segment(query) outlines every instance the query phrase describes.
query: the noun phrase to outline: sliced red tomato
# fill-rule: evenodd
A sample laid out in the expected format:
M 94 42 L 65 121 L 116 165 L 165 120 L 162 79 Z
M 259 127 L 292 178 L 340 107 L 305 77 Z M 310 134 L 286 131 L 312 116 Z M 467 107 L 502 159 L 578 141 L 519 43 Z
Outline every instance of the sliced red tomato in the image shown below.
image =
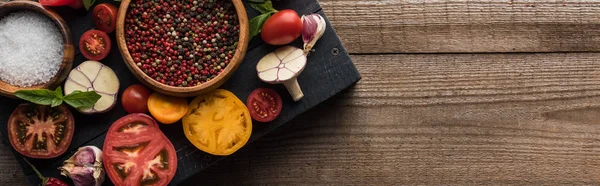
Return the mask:
M 269 122 L 274 120 L 280 113 L 282 109 L 282 100 L 279 94 L 275 90 L 267 88 L 258 88 L 251 93 L 248 98 L 246 104 L 250 113 L 251 117 L 257 121 L 262 122 Z
M 111 33 L 115 30 L 116 24 L 117 8 L 113 5 L 109 3 L 101 3 L 103 4 L 96 5 L 94 9 L 93 10 L 93 17 L 96 28 L 107 33 Z
M 74 121 L 73 116 L 69 109 L 64 104 L 60 106 L 56 107 L 45 106 L 26 103 L 18 106 L 11 115 L 8 122 L 8 137 L 13 148 L 18 152 L 27 157 L 43 159 L 55 158 L 63 154 L 68 148 L 72 140 L 74 129 Z
M 104 59 L 110 51 L 111 47 L 111 43 L 110 39 L 106 33 L 102 31 L 98 30 L 89 30 L 84 33 L 81 37 L 79 43 L 79 48 L 81 52 L 87 59 L 97 61 Z
M 83 5 L 82 0 L 39 0 L 39 3 L 43 6 L 68 6 L 74 9 L 78 9 L 83 7 Z
M 171 142 L 161 131 L 155 120 L 146 114 L 138 113 L 127 115 L 114 122 L 107 133 L 103 147 L 103 162 L 107 173 L 112 182 L 116 185 L 151 185 L 160 186 L 167 185 L 172 179 L 175 174 L 177 167 L 177 159 L 176 152 Z

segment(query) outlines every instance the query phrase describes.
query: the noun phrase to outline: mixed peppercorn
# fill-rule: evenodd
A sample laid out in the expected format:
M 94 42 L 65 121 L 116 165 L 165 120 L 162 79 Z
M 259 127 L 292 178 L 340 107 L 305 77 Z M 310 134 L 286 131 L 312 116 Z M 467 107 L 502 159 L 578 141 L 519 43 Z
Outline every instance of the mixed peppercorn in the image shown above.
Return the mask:
M 128 49 L 137 66 L 146 74 L 155 80 L 166 85 L 182 87 L 191 87 L 209 81 L 222 72 L 232 59 L 238 44 L 239 34 L 239 27 L 237 15 L 234 6 L 231 1 L 211 0 L 135 0 L 130 5 L 125 22 L 125 36 Z

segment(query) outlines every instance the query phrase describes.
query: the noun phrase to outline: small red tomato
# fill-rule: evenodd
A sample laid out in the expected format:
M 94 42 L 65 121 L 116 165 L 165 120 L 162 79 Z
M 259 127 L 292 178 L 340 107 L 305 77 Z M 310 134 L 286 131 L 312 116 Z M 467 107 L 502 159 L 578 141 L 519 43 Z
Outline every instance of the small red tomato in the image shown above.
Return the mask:
M 116 24 L 117 8 L 113 5 L 109 3 L 104 3 L 97 5 L 93 10 L 93 17 L 96 28 L 107 33 L 108 34 L 114 31 L 116 26 Z
M 40 0 L 39 3 L 43 6 L 66 6 L 70 7 L 74 9 L 78 9 L 83 7 L 83 5 L 82 0 Z
M 89 30 L 84 33 L 81 37 L 79 43 L 79 48 L 84 57 L 90 60 L 99 61 L 106 57 L 110 51 L 111 47 L 111 43 L 110 39 L 106 33 L 102 31 L 98 30 Z
M 282 100 L 279 94 L 275 90 L 267 88 L 258 88 L 252 92 L 249 96 L 247 100 L 246 106 L 247 106 L 250 113 L 251 117 L 257 121 L 262 122 L 269 122 L 274 120 L 280 113 L 282 109 Z
M 121 100 L 123 106 L 125 110 L 129 113 L 145 113 L 149 112 L 147 103 L 149 98 L 151 94 L 151 91 L 147 88 L 143 86 L 138 84 L 134 84 L 125 89 L 122 95 Z
M 291 43 L 295 40 L 300 36 L 303 29 L 303 24 L 299 16 L 296 11 L 288 9 L 289 10 L 282 10 L 274 14 L 268 19 L 264 23 L 261 30 L 261 36 L 264 41 L 269 44 L 274 45 L 283 45 Z

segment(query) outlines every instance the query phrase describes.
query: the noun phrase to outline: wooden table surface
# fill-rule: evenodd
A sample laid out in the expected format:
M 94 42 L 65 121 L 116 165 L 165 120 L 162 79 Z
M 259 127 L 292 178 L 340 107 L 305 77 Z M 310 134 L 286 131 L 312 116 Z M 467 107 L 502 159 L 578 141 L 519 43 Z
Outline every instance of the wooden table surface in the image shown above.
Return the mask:
M 596 0 L 404 0 L 320 0 L 321 5 L 350 53 L 363 78 L 356 86 L 307 113 L 191 180 L 187 184 L 227 185 L 302 184 L 339 184 L 472 185 L 507 184 L 528 185 L 600 185 L 600 3 Z M 23 185 L 27 183 L 10 150 L 11 146 L 1 145 L 0 150 L 0 185 Z

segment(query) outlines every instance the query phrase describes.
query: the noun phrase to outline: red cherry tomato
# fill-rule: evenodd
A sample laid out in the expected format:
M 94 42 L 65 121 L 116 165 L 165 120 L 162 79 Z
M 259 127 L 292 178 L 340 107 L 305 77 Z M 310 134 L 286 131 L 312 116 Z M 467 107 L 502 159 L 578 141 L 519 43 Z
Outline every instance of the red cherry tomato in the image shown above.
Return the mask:
M 282 10 L 274 14 L 268 19 L 265 22 L 262 27 L 261 34 L 262 39 L 267 43 L 273 45 L 283 45 L 288 44 L 292 42 L 298 38 L 301 34 L 303 28 L 303 24 L 300 17 L 298 15 L 296 11 L 287 9 L 289 10 Z
M 151 94 L 151 91 L 147 88 L 141 85 L 137 84 L 133 85 L 132 85 L 125 89 L 123 93 L 121 98 L 122 104 L 125 110 L 129 113 L 145 113 L 149 112 L 147 103 L 149 98 Z
M 160 129 L 155 120 L 146 114 L 136 113 L 127 115 L 114 122 L 107 132 L 103 146 L 103 150 L 102 157 L 106 173 L 114 185 L 132 186 L 134 185 L 167 186 L 174 176 L 177 169 L 177 155 L 173 145 Z
M 39 0 L 39 3 L 43 6 L 66 6 L 70 7 L 74 9 L 78 9 L 83 7 L 82 0 Z
M 280 113 L 282 109 L 282 100 L 279 94 L 275 90 L 266 88 L 258 88 L 251 93 L 248 98 L 246 104 L 250 113 L 251 117 L 257 121 L 262 122 L 269 122 L 274 120 Z
M 79 48 L 81 52 L 87 59 L 92 60 L 98 61 L 103 59 L 107 56 L 110 51 L 111 47 L 111 43 L 110 39 L 106 33 L 102 31 L 98 30 L 89 30 L 82 35 L 79 42 Z
M 93 10 L 93 17 L 96 28 L 107 33 L 111 33 L 115 30 L 116 24 L 117 8 L 113 5 L 109 3 L 104 3 L 97 5 Z

